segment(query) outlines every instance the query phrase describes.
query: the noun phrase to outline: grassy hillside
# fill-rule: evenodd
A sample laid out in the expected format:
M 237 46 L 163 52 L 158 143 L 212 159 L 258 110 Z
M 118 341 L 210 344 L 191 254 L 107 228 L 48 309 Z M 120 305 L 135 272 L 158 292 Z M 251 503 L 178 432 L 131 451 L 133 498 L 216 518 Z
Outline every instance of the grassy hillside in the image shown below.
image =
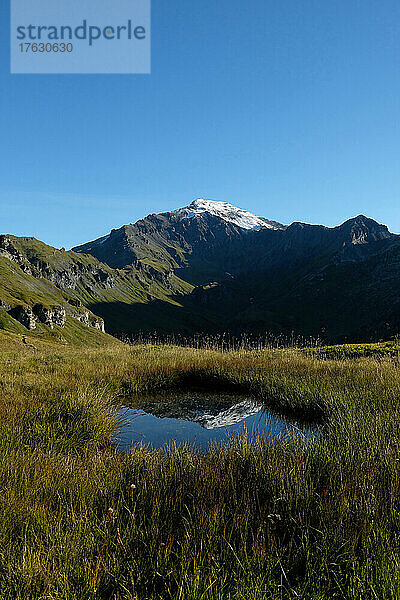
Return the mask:
M 33 238 L 17 238 L 13 236 L 9 236 L 16 249 L 28 260 L 29 264 L 38 269 L 39 276 L 50 279 L 68 295 L 80 300 L 87 306 L 94 302 L 102 301 L 111 303 L 119 301 L 134 302 L 142 302 L 154 297 L 166 298 L 166 296 L 182 291 L 191 291 L 191 286 L 182 282 L 176 277 L 172 277 L 169 286 L 163 285 L 163 274 L 165 270 L 161 264 L 152 267 L 153 271 L 139 270 L 132 266 L 122 269 L 113 269 L 102 263 L 92 256 L 71 251 L 58 250 Z
M 397 599 L 400 586 L 400 507 L 400 485 L 400 383 L 397 358 L 384 357 L 347 360 L 319 358 L 293 350 L 267 350 L 228 352 L 161 346 L 128 347 L 114 341 L 109 346 L 80 348 L 38 339 L 25 345 L 18 334 L 0 332 L 0 587 L 3 600 L 123 600 L 319 599 Z M 121 456 L 109 443 L 118 423 L 114 410 L 136 391 L 187 386 L 193 379 L 209 386 L 217 383 L 251 390 L 277 409 L 298 411 L 324 419 L 322 438 L 312 444 L 304 440 L 249 445 L 244 440 L 202 456 L 188 448 L 153 452 L 141 447 Z
M 175 275 L 166 273 L 161 267 L 148 267 L 139 270 L 132 266 L 122 270 L 113 269 L 101 263 L 92 256 L 55 249 L 33 238 L 18 238 L 14 236 L 0 236 L 0 329 L 26 334 L 27 330 L 12 310 L 20 306 L 31 310 L 37 304 L 49 310 L 56 308 L 65 310 L 68 318 L 65 327 L 65 336 L 56 326 L 52 332 L 45 324 L 37 323 L 38 332 L 53 336 L 57 334 L 69 339 L 82 328 L 79 320 L 86 311 L 88 325 L 98 322 L 96 315 L 106 320 L 106 329 L 112 332 L 124 332 L 124 324 L 132 318 L 138 326 L 138 319 L 135 314 L 129 315 L 129 309 L 152 300 L 162 301 L 166 304 L 178 304 L 179 293 L 190 293 L 192 286 L 183 282 Z M 126 306 L 128 315 L 123 313 Z M 89 339 L 94 336 L 88 333 Z

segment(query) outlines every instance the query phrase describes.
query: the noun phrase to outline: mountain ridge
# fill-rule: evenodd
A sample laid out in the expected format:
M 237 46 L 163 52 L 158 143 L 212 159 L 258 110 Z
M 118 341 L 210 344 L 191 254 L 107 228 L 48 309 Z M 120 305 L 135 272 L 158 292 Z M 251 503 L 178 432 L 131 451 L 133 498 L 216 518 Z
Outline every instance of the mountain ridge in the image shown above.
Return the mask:
M 400 325 L 400 310 L 397 293 L 400 279 L 400 236 L 390 232 L 387 226 L 361 214 L 335 227 L 295 222 L 286 226 L 227 204 L 199 198 L 182 209 L 150 215 L 69 251 L 57 250 L 32 238 L 0 236 L 0 323 L 7 327 L 24 314 L 24 321 L 34 327 L 50 326 L 56 331 L 61 322 L 59 310 L 70 319 L 79 319 L 81 313 L 86 324 L 93 323 L 115 335 L 134 335 L 140 332 L 179 333 L 190 334 L 229 331 L 233 334 L 294 331 L 299 334 L 324 336 L 331 341 L 356 338 L 365 342 L 375 336 L 396 334 Z

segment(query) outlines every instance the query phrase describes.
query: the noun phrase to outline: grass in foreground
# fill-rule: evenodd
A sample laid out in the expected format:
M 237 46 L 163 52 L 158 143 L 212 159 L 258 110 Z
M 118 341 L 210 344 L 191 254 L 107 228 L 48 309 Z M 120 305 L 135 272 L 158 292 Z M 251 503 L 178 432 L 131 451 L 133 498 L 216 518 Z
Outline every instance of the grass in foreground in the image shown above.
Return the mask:
M 19 336 L 0 337 L 0 586 L 2 599 L 200 600 L 239 599 L 396 599 L 400 588 L 400 409 L 400 379 L 396 358 L 363 358 L 352 361 L 321 359 L 289 350 L 224 353 L 162 346 L 87 348 L 82 350 L 37 342 L 34 348 L 22 344 Z M 117 423 L 112 411 L 132 392 L 181 386 L 191 381 L 212 385 L 234 385 L 261 394 L 274 408 L 325 417 L 325 435 L 315 444 L 304 441 L 247 444 L 244 440 L 201 456 L 189 448 L 152 452 L 140 447 L 127 455 L 117 454 L 109 442 Z

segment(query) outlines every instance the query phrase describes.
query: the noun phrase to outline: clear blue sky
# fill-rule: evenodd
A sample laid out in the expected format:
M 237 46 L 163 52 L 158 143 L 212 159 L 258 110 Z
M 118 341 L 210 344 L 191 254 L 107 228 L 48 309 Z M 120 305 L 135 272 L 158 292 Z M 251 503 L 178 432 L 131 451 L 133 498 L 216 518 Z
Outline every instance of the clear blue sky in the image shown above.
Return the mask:
M 0 232 L 34 236 L 56 246 L 68 247 L 94 238 L 152 212 L 162 212 L 183 206 L 198 197 L 227 201 L 284 224 L 296 220 L 335 225 L 361 212 L 389 225 L 391 231 L 400 232 L 400 60 L 400 3 L 396 0 L 249 0 L 172 0 L 168 2 L 152 1 L 152 75 L 10 75 L 8 39 L 1 36 L 0 71 Z M 7 30 L 9 15 L 6 0 L 0 0 L 3 30 Z

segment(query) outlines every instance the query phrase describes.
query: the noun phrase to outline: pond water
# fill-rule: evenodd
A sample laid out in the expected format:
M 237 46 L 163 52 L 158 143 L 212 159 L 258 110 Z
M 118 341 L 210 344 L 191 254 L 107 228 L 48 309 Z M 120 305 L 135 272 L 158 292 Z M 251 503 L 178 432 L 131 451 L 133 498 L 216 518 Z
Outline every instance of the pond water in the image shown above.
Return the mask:
M 282 438 L 288 439 L 302 437 L 312 438 L 318 436 L 318 426 L 307 424 L 276 414 L 254 397 L 237 393 L 213 392 L 198 390 L 187 390 L 141 396 L 133 400 L 133 408 L 124 407 L 119 411 L 123 422 L 115 437 L 115 446 L 122 451 L 128 451 L 132 445 L 146 444 L 155 449 L 174 443 L 178 445 L 189 444 L 202 451 L 206 451 L 211 443 L 221 443 L 228 442 L 240 435 L 245 435 L 251 440 L 258 438 L 268 439 L 272 442 Z

